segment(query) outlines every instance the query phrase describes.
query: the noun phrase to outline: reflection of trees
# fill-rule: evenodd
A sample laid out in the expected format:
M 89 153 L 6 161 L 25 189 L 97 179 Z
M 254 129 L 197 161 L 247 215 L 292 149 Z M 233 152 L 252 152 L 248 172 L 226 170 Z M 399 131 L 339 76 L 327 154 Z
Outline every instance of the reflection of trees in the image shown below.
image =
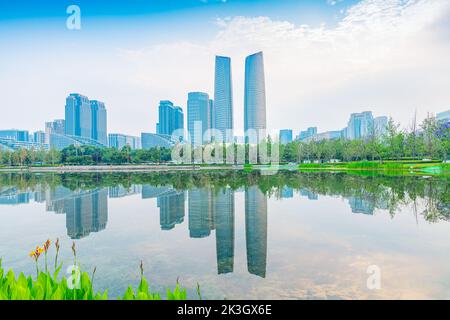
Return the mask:
M 258 186 L 261 192 L 269 196 L 279 196 L 283 189 L 287 187 L 296 190 L 306 190 L 315 194 L 348 198 L 358 198 L 370 203 L 375 208 L 388 210 L 393 217 L 401 208 L 408 206 L 416 207 L 416 203 L 424 203 L 425 209 L 421 212 L 427 221 L 432 222 L 442 219 L 450 220 L 450 201 L 448 195 L 448 177 L 430 177 L 383 175 L 366 172 L 362 174 L 330 173 L 318 173 L 280 172 L 275 175 L 261 175 L 257 172 L 229 171 L 207 171 L 205 172 L 117 173 L 86 173 L 40 174 L 22 173 L 0 174 L 0 187 L 14 186 L 20 191 L 30 191 L 42 189 L 42 184 L 52 188 L 61 185 L 71 190 L 84 189 L 95 189 L 101 187 L 121 186 L 128 188 L 135 184 L 148 184 L 156 186 L 170 186 L 180 191 L 195 188 L 213 187 L 217 189 L 228 187 L 234 190 L 243 187 Z

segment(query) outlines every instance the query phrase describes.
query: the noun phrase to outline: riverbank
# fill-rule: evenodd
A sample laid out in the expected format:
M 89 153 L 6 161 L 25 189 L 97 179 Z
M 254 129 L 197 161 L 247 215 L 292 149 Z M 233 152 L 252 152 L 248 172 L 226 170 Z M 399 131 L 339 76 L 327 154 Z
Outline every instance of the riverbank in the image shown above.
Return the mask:
M 11 172 L 22 173 L 104 173 L 124 172 L 127 173 L 140 172 L 144 173 L 155 172 L 193 172 L 197 171 L 201 172 L 210 171 L 260 171 L 266 173 L 275 173 L 282 170 L 293 171 L 354 172 L 364 172 L 385 173 L 402 175 L 407 174 L 414 174 L 441 175 L 445 176 L 450 175 L 450 163 L 444 163 L 433 161 L 389 161 L 385 162 L 365 161 L 360 162 L 336 163 L 314 163 L 292 164 L 260 165 L 212 165 L 204 164 L 182 165 L 167 164 L 155 165 L 104 165 L 66 166 L 62 165 L 52 166 L 35 166 L 13 167 L 0 167 L 0 173 L 7 173 Z
M 312 170 L 335 171 L 366 171 L 386 173 L 396 173 L 400 174 L 404 173 L 409 174 L 419 174 L 442 175 L 450 175 L 450 163 L 446 163 L 430 161 L 388 161 L 386 162 L 365 161 L 361 162 L 337 163 L 325 163 L 301 164 L 298 166 L 299 170 Z
M 243 168 L 243 166 L 217 166 L 183 165 L 90 165 L 88 166 L 38 166 L 16 167 L 0 167 L 0 172 L 20 172 L 43 173 L 72 173 L 95 172 L 163 172 L 184 171 L 225 170 L 223 169 L 232 170 L 238 170 Z

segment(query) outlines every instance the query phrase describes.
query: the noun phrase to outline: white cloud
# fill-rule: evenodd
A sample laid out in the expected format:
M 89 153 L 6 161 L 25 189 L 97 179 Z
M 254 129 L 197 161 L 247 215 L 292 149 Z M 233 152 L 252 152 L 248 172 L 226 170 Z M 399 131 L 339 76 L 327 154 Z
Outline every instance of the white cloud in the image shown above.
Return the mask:
M 424 117 L 428 111 L 436 111 L 450 107 L 450 79 L 449 42 L 442 41 L 441 29 L 431 28 L 436 22 L 446 18 L 449 11 L 449 2 L 444 0 L 365 0 L 347 10 L 346 15 L 337 26 L 329 28 L 324 25 L 318 28 L 303 25 L 297 26 L 287 21 L 278 21 L 265 17 L 237 17 L 220 19 L 216 22 L 222 29 L 210 43 L 198 46 L 188 43 L 165 45 L 157 55 L 150 54 L 147 60 L 160 61 L 159 54 L 165 57 L 161 64 L 178 59 L 180 63 L 172 64 L 173 72 L 181 69 L 186 76 L 180 83 L 178 91 L 196 86 L 200 89 L 205 88 L 204 82 L 209 80 L 209 92 L 212 92 L 212 66 L 213 54 L 224 54 L 232 56 L 235 97 L 235 126 L 242 127 L 244 59 L 246 55 L 263 49 L 265 55 L 269 124 L 274 128 L 288 127 L 298 129 L 311 125 L 317 125 L 324 130 L 339 129 L 345 126 L 350 113 L 370 109 L 378 115 L 387 114 L 406 125 L 412 116 L 413 110 L 417 108 L 420 116 Z M 161 91 L 169 83 L 161 83 Z M 152 73 L 145 71 L 144 78 Z

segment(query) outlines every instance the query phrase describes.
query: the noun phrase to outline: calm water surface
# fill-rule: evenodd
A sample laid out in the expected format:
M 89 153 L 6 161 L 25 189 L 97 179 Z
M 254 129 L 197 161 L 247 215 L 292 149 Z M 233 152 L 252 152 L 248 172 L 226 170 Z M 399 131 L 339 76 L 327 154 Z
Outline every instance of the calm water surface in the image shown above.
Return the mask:
M 71 261 L 71 243 L 75 240 L 82 269 L 88 271 L 97 266 L 95 285 L 97 289 L 109 289 L 109 296 L 113 298 L 124 292 L 129 284 L 136 286 L 139 279 L 139 262 L 143 261 L 146 275 L 155 290 L 163 292 L 165 287 L 173 287 L 177 279 L 187 288 L 194 288 L 199 282 L 204 298 L 233 299 L 328 299 L 431 298 L 450 299 L 450 217 L 449 180 L 426 177 L 377 177 L 341 174 L 305 174 L 284 172 L 273 176 L 261 176 L 255 173 L 183 174 L 0 174 L 0 252 L 4 268 L 34 274 L 34 264 L 27 254 L 33 247 L 49 238 L 62 240 L 62 259 L 67 267 Z M 381 290 L 367 289 L 368 268 L 374 265 L 381 271 Z M 195 289 L 188 291 L 191 298 L 196 298 Z

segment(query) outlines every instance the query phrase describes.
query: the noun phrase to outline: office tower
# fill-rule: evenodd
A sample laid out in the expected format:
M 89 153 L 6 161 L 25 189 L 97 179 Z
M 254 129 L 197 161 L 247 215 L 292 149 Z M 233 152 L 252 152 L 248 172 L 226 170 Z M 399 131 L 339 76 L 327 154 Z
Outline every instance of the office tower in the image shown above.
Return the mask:
M 245 81 L 244 104 L 244 128 L 246 132 L 250 129 L 261 130 L 259 129 L 266 130 L 266 105 L 265 82 L 264 70 L 263 53 L 261 52 L 248 56 L 245 63 Z M 259 140 L 265 137 L 258 137 Z M 247 140 L 249 138 L 247 134 Z M 254 140 L 249 142 L 255 142 Z
M 132 150 L 141 148 L 141 139 L 138 137 L 121 134 L 109 134 L 108 137 L 108 146 L 111 148 L 115 148 L 119 150 L 120 150 L 125 146 L 129 146 Z
M 215 61 L 215 76 L 214 99 L 214 116 L 213 127 L 221 132 L 223 140 L 228 143 L 233 142 L 233 135 L 226 137 L 226 132 L 233 130 L 233 102 L 232 83 L 231 60 L 229 57 L 216 56 Z
M 349 119 L 347 130 L 347 138 L 351 140 L 359 139 L 363 139 L 368 137 L 373 134 L 374 126 L 374 120 L 371 111 L 366 111 L 361 113 L 355 113 L 351 114 L 350 121 Z
M 184 112 L 182 108 L 180 107 L 176 107 L 174 112 L 175 114 L 175 123 L 174 130 L 179 130 L 180 132 L 177 136 L 179 141 L 183 141 L 184 139 Z
M 89 99 L 85 96 L 78 94 L 74 93 L 69 95 L 66 99 L 65 114 L 65 133 L 68 135 L 85 137 L 86 138 L 92 138 L 92 114 L 91 105 Z
M 209 129 L 211 129 L 210 102 L 209 97 L 207 93 L 197 92 L 192 92 L 188 94 L 187 110 L 188 114 L 188 130 L 190 137 L 190 141 L 194 146 L 198 146 L 203 144 L 209 142 L 209 138 L 204 136 L 205 132 Z
M 252 186 L 245 189 L 245 215 L 247 260 L 247 264 L 249 273 L 265 278 L 266 272 L 267 246 L 267 196 L 256 186 Z
M 91 138 L 97 141 L 106 146 L 108 142 L 107 139 L 107 112 L 104 103 L 96 100 L 90 100 L 92 120 L 91 130 L 92 128 Z
M 45 123 L 46 135 L 47 133 L 52 134 L 65 134 L 65 120 L 63 119 L 58 119 L 53 121 Z
M 213 194 L 214 200 L 214 225 L 216 232 L 216 244 L 217 264 L 218 274 L 233 273 L 234 263 L 234 225 L 235 221 L 234 200 L 234 191 L 229 188 L 224 188 Z
M 12 129 L 10 130 L 0 130 L 0 138 L 3 138 L 21 142 L 30 142 L 29 133 L 27 130 L 20 130 Z
M 374 117 L 374 122 L 373 124 L 374 128 L 374 132 L 375 136 L 380 137 L 384 136 L 387 132 L 388 122 L 388 117 L 384 116 L 380 116 L 375 118 Z
M 210 99 L 209 102 L 209 107 L 210 123 L 210 127 L 212 128 L 216 128 L 215 125 L 215 117 L 214 104 L 214 100 Z
M 213 228 L 213 201 L 210 189 L 203 188 L 205 189 L 192 189 L 188 191 L 188 205 L 189 227 L 190 238 L 201 238 L 208 237 L 210 233 Z
M 167 100 L 162 100 L 164 101 L 160 101 L 159 110 L 158 109 L 159 115 L 159 121 L 157 125 L 157 134 L 168 135 L 172 135 L 175 130 L 184 129 L 184 113 L 181 107 L 174 106 L 172 102 Z M 182 135 L 179 135 L 180 140 L 182 140 Z
M 284 144 L 284 145 L 289 143 L 292 142 L 293 138 L 293 134 L 292 130 L 288 129 L 283 129 L 285 130 L 280 130 L 280 135 L 279 140 L 280 138 L 280 144 Z
M 65 133 L 65 120 L 63 119 L 58 119 L 53 121 L 45 123 L 45 127 L 46 143 L 50 143 L 50 136 L 51 134 L 64 135 Z
M 301 131 L 299 135 L 298 140 L 300 140 L 301 141 L 311 137 L 317 134 L 318 130 L 317 131 L 317 127 L 310 127 L 305 131 Z
M 35 143 L 39 143 L 44 144 L 46 143 L 46 135 L 44 131 L 35 131 L 33 135 L 33 140 Z

